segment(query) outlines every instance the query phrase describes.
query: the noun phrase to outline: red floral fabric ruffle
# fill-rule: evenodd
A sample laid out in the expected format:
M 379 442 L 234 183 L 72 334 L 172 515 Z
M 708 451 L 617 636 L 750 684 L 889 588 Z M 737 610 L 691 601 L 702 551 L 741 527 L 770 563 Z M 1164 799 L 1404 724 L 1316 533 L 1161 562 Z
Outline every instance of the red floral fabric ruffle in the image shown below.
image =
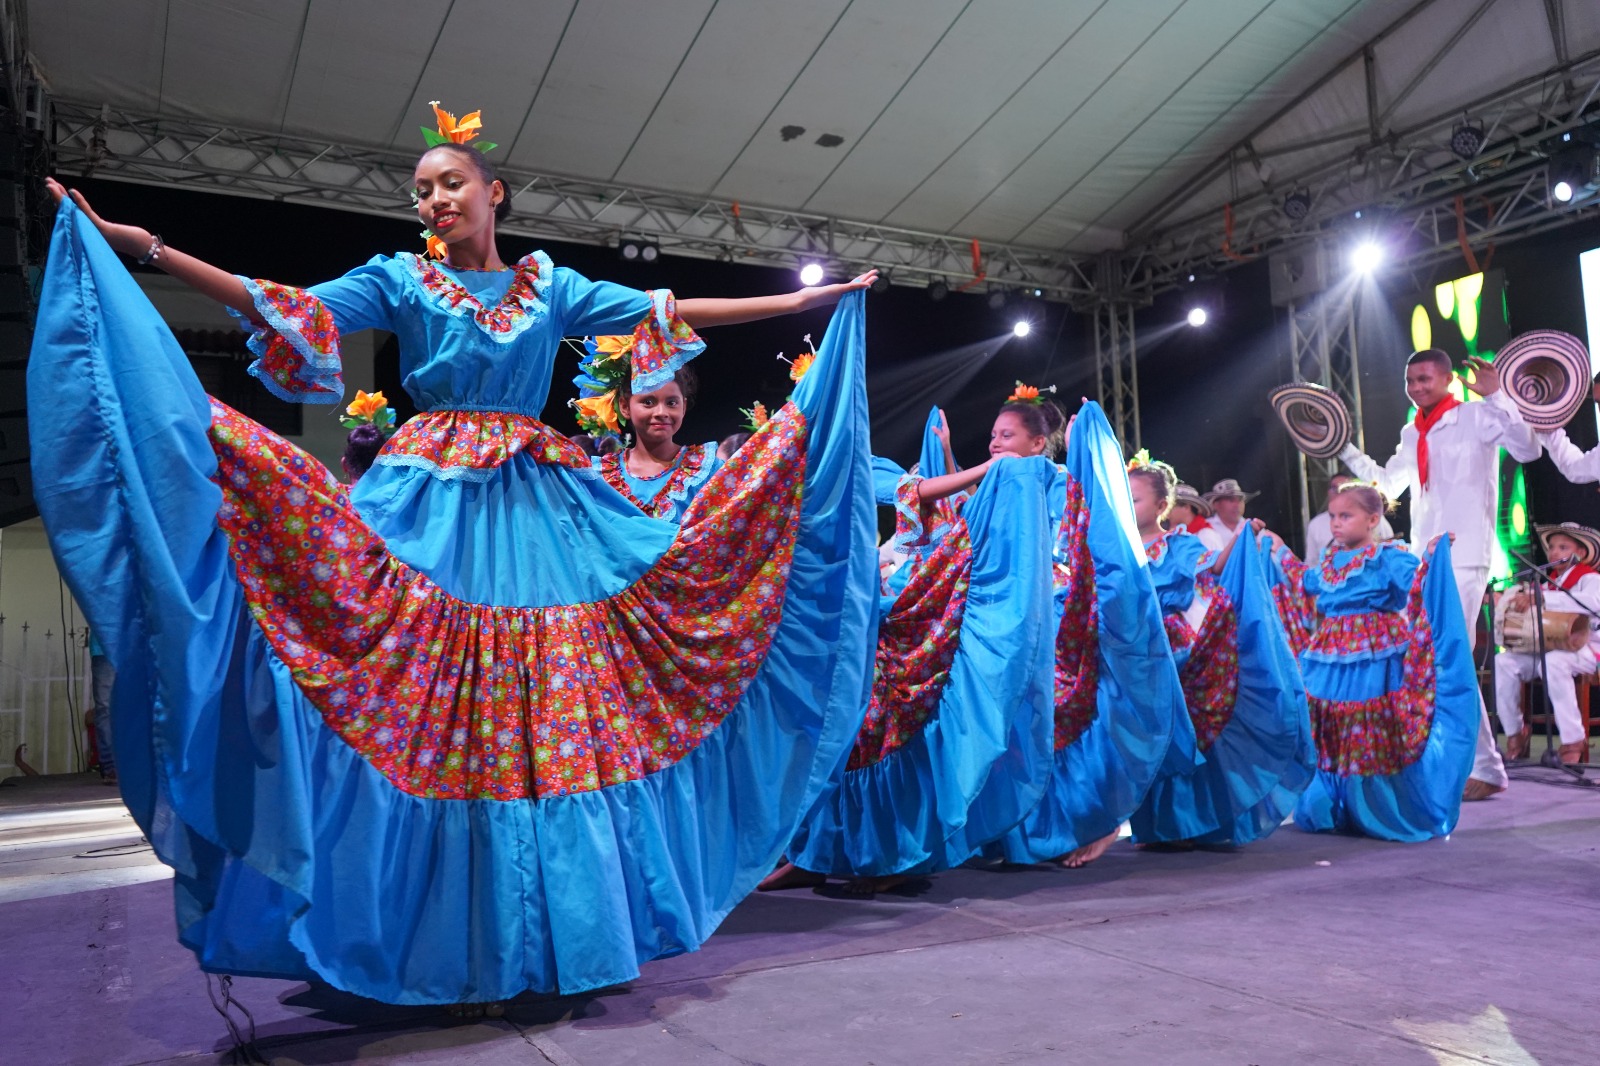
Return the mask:
M 378 465 L 418 466 L 447 478 L 486 479 L 492 471 L 518 453 L 527 452 L 544 464 L 561 466 L 585 473 L 592 471 L 588 455 L 572 441 L 535 418 L 521 414 L 476 410 L 436 410 L 419 415 L 405 422 L 387 442 L 376 461 Z
M 872 697 L 847 767 L 852 771 L 875 763 L 900 748 L 928 723 L 942 696 L 957 649 L 970 578 L 972 554 L 965 523 L 957 517 L 956 524 L 925 559 L 908 563 L 916 569 L 879 630 Z
M 541 608 L 509 608 L 461 602 L 397 559 L 349 506 L 337 481 L 311 456 L 214 400 L 212 437 L 224 500 L 219 516 L 249 608 L 273 648 L 325 722 L 404 793 L 434 798 L 524 800 L 572 794 L 637 779 L 686 757 L 734 709 L 760 668 L 779 622 L 800 519 L 807 435 L 804 419 L 790 404 L 729 461 L 730 474 L 703 490 L 674 545 L 639 581 L 606 601 Z
M 1239 678 L 1238 625 L 1235 605 L 1220 584 L 1213 582 L 1210 589 L 1210 602 L 1198 634 L 1194 637 L 1189 656 L 1179 674 L 1188 712 L 1194 727 L 1198 746 L 1202 752 L 1208 750 L 1230 721 L 1237 701 Z
M 1057 542 L 1054 582 L 1058 594 L 1065 589 L 1065 604 L 1056 640 L 1055 679 L 1055 748 L 1058 752 L 1070 746 L 1086 731 L 1097 715 L 1098 647 L 1098 618 L 1093 561 L 1088 548 L 1089 513 L 1081 484 L 1069 475 L 1066 484 L 1066 503 Z
M 252 297 L 259 323 L 247 345 L 257 357 L 248 370 L 278 398 L 292 402 L 334 403 L 341 399 L 344 391 L 341 374 L 340 338 L 331 313 L 321 301 L 309 291 L 264 280 L 244 281 Z

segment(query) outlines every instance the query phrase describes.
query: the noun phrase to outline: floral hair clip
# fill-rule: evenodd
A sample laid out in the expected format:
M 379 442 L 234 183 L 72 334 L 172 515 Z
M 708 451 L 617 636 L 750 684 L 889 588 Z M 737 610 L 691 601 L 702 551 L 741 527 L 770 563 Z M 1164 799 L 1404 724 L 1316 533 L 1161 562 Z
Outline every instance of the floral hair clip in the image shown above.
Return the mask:
M 1141 448 L 1132 456 L 1128 462 L 1127 467 L 1130 471 L 1153 466 L 1151 457 L 1147 449 Z
M 355 399 L 346 407 L 346 416 L 341 421 L 342 426 L 348 429 L 354 429 L 363 425 L 372 425 L 382 432 L 387 433 L 393 429 L 396 421 L 396 413 L 392 407 L 387 406 L 387 401 L 383 391 L 377 391 L 370 394 L 358 389 Z
M 431 130 L 424 126 L 419 128 L 429 149 L 449 144 L 464 145 L 476 139 L 482 127 L 481 111 L 474 111 L 463 116 L 459 121 L 453 113 L 440 108 L 438 101 L 429 101 L 437 120 L 437 129 Z M 446 243 L 426 228 L 421 234 L 426 242 L 426 254 L 437 259 L 443 259 L 447 250 Z M 480 141 L 472 146 L 479 151 L 486 153 L 499 146 L 494 142 Z M 413 192 L 413 202 L 415 207 L 415 192 Z
M 1056 386 L 1052 385 L 1042 389 L 1016 381 L 1013 393 L 1007 398 L 1006 403 L 1027 403 L 1040 404 L 1045 401 L 1040 393 L 1056 393 Z
M 631 376 L 632 335 L 612 335 L 587 338 L 584 342 L 585 357 L 580 364 L 580 374 L 573 380 L 579 391 L 579 397 L 569 402 L 582 429 L 594 436 L 621 436 L 622 429 L 619 413 L 620 388 Z
M 802 353 L 792 360 L 787 359 L 782 353 L 778 354 L 777 359 L 788 364 L 790 368 L 789 374 L 791 381 L 797 384 L 802 381 L 813 365 L 817 356 L 816 350 L 810 334 L 806 334 L 803 339 L 811 351 Z
M 766 407 L 762 402 L 758 401 L 749 409 L 741 408 L 740 412 L 746 416 L 745 426 L 752 433 L 759 430 L 769 422 L 770 416 Z

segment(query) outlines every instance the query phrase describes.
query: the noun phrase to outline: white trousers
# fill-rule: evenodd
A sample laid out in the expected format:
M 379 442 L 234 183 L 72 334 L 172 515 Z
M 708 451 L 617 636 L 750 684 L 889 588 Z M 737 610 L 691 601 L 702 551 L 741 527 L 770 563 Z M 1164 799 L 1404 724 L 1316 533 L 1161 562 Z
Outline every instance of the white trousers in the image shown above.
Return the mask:
M 1492 729 L 1480 687 L 1478 694 L 1480 709 L 1480 725 L 1474 762 L 1471 777 L 1502 788 L 1509 782 L 1500 754 L 1495 744 Z M 1454 574 L 1466 621 L 1470 647 L 1475 650 L 1477 626 L 1488 581 L 1488 567 L 1455 565 Z
M 1562 743 L 1572 743 L 1586 739 L 1576 695 L 1575 677 L 1596 671 L 1596 657 L 1587 647 L 1579 651 L 1552 650 L 1546 653 L 1545 660 L 1548 673 L 1550 699 Z M 1523 728 L 1522 682 L 1539 680 L 1541 673 L 1537 655 L 1506 651 L 1495 656 L 1495 679 L 1498 716 L 1507 735 L 1515 734 Z

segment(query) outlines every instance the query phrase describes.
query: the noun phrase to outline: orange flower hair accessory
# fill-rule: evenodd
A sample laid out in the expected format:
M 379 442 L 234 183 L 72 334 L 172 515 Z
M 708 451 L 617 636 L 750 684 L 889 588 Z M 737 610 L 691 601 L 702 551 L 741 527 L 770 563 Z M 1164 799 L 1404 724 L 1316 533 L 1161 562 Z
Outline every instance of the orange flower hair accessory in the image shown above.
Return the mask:
M 608 434 L 620 435 L 621 425 L 618 413 L 616 392 L 612 390 L 599 395 L 582 397 L 569 401 L 575 412 L 578 423 L 584 431 L 596 436 Z
M 388 406 L 385 395 L 380 391 L 369 394 L 358 389 L 355 399 L 346 407 L 346 417 L 341 420 L 341 424 L 348 429 L 352 429 L 369 423 L 387 434 L 394 427 L 396 416 L 394 409 Z
M 750 409 L 739 409 L 746 417 L 746 426 L 752 432 L 759 430 L 771 419 L 766 406 L 758 400 Z
M 1005 403 L 1028 403 L 1039 404 L 1044 402 L 1042 393 L 1056 393 L 1056 387 L 1052 385 L 1043 389 L 1016 381 L 1013 393 L 1006 399 Z
M 781 352 L 777 357 L 780 361 L 788 363 L 790 367 L 789 375 L 792 382 L 797 384 L 802 381 L 813 365 L 817 356 L 815 347 L 812 342 L 811 335 L 807 334 L 802 338 L 811 351 L 802 353 L 792 360 L 786 359 Z
M 482 127 L 481 111 L 474 111 L 457 120 L 454 114 L 441 108 L 438 101 L 429 101 L 437 120 L 437 129 L 431 130 L 423 126 L 421 131 L 428 148 L 449 144 L 465 144 L 476 139 Z M 436 259 L 443 259 L 447 251 L 446 243 L 426 228 L 421 235 L 426 239 L 426 254 Z M 493 142 L 482 141 L 472 146 L 485 154 L 498 146 Z

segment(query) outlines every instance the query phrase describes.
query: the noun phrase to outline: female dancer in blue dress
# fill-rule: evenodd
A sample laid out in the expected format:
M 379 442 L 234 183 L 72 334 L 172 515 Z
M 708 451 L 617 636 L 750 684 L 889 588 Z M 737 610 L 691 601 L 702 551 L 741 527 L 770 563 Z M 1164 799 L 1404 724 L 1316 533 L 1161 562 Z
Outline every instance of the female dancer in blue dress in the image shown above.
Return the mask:
M 442 241 L 442 260 L 384 255 L 336 280 L 304 290 L 236 277 L 169 247 L 144 229 L 99 220 L 76 193 L 59 207 L 29 370 L 29 396 L 36 412 L 72 403 L 80 419 L 32 418 L 38 501 L 61 569 L 90 611 L 120 674 L 114 704 L 123 796 L 175 877 L 180 938 L 208 970 L 311 979 L 389 1003 L 502 1001 L 528 989 L 576 992 L 629 980 L 643 961 L 695 949 L 771 866 L 857 731 L 877 579 L 862 363 L 863 279 L 774 298 L 690 301 L 590 281 L 535 252 L 508 267 L 493 236 L 507 191 L 477 151 L 449 144 L 424 153 L 414 173 L 419 215 Z M 640 513 L 595 476 L 584 453 L 538 421 L 562 336 L 633 332 L 633 388 L 656 390 L 703 346 L 692 329 L 822 306 L 841 299 L 814 372 L 776 416 L 702 492 L 682 529 Z M 340 399 L 338 336 L 376 326 L 399 336 L 404 385 L 423 413 L 399 429 L 349 495 L 312 457 L 204 395 L 182 352 L 111 249 L 152 262 L 254 322 L 255 375 L 280 396 L 323 403 Z
M 1328 508 L 1334 541 L 1321 560 L 1307 567 L 1278 543 L 1276 555 L 1303 617 L 1314 627 L 1300 658 L 1318 756 L 1318 771 L 1296 806 L 1295 821 L 1304 830 L 1354 832 L 1387 840 L 1414 842 L 1450 834 L 1458 819 L 1462 791 L 1473 764 L 1479 714 L 1476 678 L 1450 563 L 1450 542 L 1437 538 L 1420 559 L 1397 542 L 1375 543 L 1371 537 L 1384 510 L 1382 495 L 1369 483 L 1349 482 L 1334 495 Z
M 1268 587 L 1254 535 L 1263 527 L 1258 519 L 1217 554 L 1184 528 L 1166 531 L 1160 526 L 1178 481 L 1170 466 L 1139 457 L 1128 466 L 1133 506 L 1182 684 L 1182 695 L 1206 764 L 1189 772 L 1159 775 L 1131 822 L 1136 843 L 1169 847 L 1244 844 L 1268 835 L 1288 816 L 1314 770 L 1315 759 L 1303 686 Z M 1200 577 L 1207 578 L 1204 599 L 1196 594 Z
M 970 488 L 1006 455 L 1059 457 L 1065 444 L 1066 465 L 1057 467 L 1051 487 L 1054 658 L 1052 680 L 1054 711 L 1051 771 L 1039 804 L 1015 827 L 982 848 L 986 856 L 1024 863 L 1051 861 L 1077 867 L 1098 857 L 1115 838 L 1119 827 L 1138 806 L 1157 771 L 1167 759 L 1193 764 L 1198 758 L 1187 716 L 1183 714 L 1177 672 L 1167 647 L 1159 605 L 1135 543 L 1135 529 L 1125 467 L 1116 440 L 1098 405 L 1086 402 L 1069 427 L 1062 409 L 1036 388 L 1019 383 L 991 427 L 990 460 L 973 468 L 924 480 L 917 486 L 919 507 Z
M 593 458 L 593 465 L 607 484 L 645 513 L 675 524 L 681 523 L 690 503 L 723 464 L 716 442 L 681 446 L 675 438 L 696 395 L 699 383 L 692 366 L 682 366 L 659 388 L 635 394 L 631 384 L 631 335 L 594 337 L 585 341 L 587 353 L 577 380 L 581 396 L 572 402 L 581 428 L 593 436 L 616 435 L 625 427 L 632 429 L 633 444 Z
M 845 894 L 864 897 L 896 887 L 910 877 L 950 868 L 973 856 L 983 844 L 1010 829 L 1039 801 L 1051 770 L 1053 624 L 1050 546 L 1055 517 L 1048 509 L 1055 466 L 1040 455 L 1003 462 L 965 479 L 972 489 L 953 507 L 949 496 L 929 501 L 926 522 L 918 488 L 931 480 L 909 473 L 897 478 L 897 542 L 911 556 L 883 589 L 873 683 L 862 726 L 841 776 L 802 821 L 786 863 L 761 883 L 764 891 L 819 884 L 829 876 L 846 878 Z M 942 414 L 931 414 L 919 468 L 937 472 L 952 467 Z

